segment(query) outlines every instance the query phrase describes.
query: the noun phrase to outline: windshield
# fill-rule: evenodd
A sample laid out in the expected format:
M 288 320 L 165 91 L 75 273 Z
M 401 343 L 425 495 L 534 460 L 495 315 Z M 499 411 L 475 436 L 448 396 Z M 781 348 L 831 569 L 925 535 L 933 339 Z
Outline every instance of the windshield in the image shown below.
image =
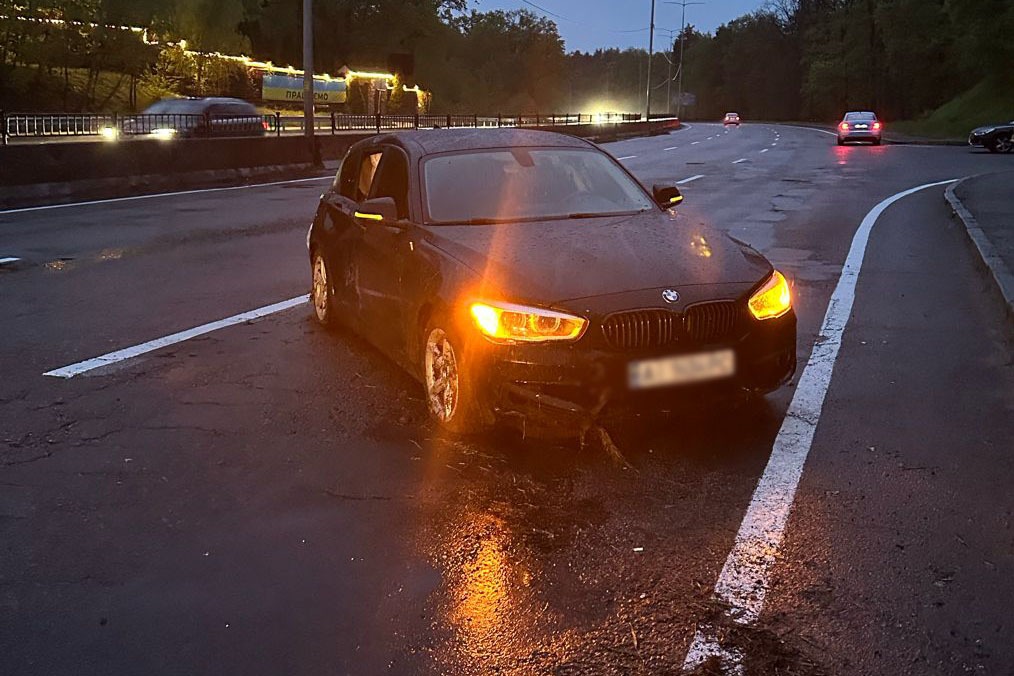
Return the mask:
M 153 104 L 144 111 L 144 114 L 201 114 L 203 110 L 203 105 L 201 101 L 182 99 L 163 99 Z
M 633 213 L 653 209 L 653 204 L 642 188 L 603 153 L 590 149 L 534 148 L 513 148 L 436 155 L 424 161 L 423 172 L 427 220 L 432 223 L 478 223 L 589 217 Z

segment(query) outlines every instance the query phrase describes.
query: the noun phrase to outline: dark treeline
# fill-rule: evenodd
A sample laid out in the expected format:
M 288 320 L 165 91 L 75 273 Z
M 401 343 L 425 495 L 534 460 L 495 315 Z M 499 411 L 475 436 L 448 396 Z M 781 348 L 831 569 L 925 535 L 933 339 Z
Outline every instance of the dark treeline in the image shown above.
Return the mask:
M 984 80 L 1009 89 L 1014 79 L 1014 0 L 780 0 L 722 26 L 713 34 L 703 34 L 689 27 L 684 34 L 684 90 L 694 95 L 695 104 L 683 110 L 698 118 L 714 118 L 732 109 L 751 119 L 834 119 L 845 109 L 870 108 L 889 119 L 913 119 L 930 111 Z M 571 100 L 611 98 L 636 111 L 644 108 L 646 52 L 642 50 L 604 50 L 589 54 L 568 54 L 567 67 L 578 95 L 570 95 Z M 666 91 L 670 54 L 661 54 L 653 62 L 652 111 L 664 112 L 667 106 Z M 626 84 L 617 89 L 617 77 Z
M 684 115 L 711 119 L 733 109 L 750 119 L 832 119 L 848 108 L 872 108 L 888 119 L 913 119 L 983 81 L 1009 89 L 1014 75 L 1014 0 L 771 0 L 762 10 L 728 22 L 711 35 L 688 27 L 684 34 L 684 89 L 695 101 L 683 109 Z M 469 0 L 314 0 L 315 71 L 334 73 L 344 64 L 359 69 L 386 69 L 389 53 L 414 53 L 416 66 L 413 80 L 432 92 L 434 112 L 490 112 L 643 111 L 647 78 L 647 51 L 635 49 L 567 53 L 554 22 L 527 10 L 478 12 Z M 248 55 L 280 65 L 301 66 L 301 0 L 0 0 L 0 39 L 0 95 L 13 96 L 5 84 L 17 68 L 63 81 L 65 106 L 72 68 L 88 70 L 90 83 L 102 72 L 123 73 L 146 84 L 152 93 L 212 93 L 231 82 L 247 86 L 228 72 L 209 79 L 210 65 L 187 65 L 194 73 L 182 76 L 179 56 L 136 44 L 141 38 L 102 29 L 13 19 L 19 15 L 110 25 L 145 26 L 162 41 L 186 39 L 191 49 Z M 677 57 L 664 40 L 652 63 L 652 111 L 675 110 Z M 74 104 L 84 109 L 102 103 L 94 98 Z

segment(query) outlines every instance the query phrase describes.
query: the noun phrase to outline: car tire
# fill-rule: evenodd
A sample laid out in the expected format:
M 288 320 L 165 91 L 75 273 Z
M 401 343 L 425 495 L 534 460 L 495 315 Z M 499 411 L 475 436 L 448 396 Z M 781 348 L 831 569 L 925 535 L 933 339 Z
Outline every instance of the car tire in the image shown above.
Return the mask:
M 422 336 L 422 370 L 427 409 L 431 418 L 441 430 L 457 435 L 467 435 L 476 434 L 486 429 L 492 421 L 492 413 L 483 405 L 472 374 L 468 370 L 468 362 L 462 342 L 458 339 L 449 322 L 439 320 L 428 322 Z
M 323 327 L 334 328 L 337 324 L 337 314 L 330 269 L 323 254 L 318 250 L 314 250 L 311 257 L 311 292 L 310 297 L 316 319 Z
M 881 139 L 874 139 L 873 141 L 873 145 L 876 146 L 880 146 L 881 144 Z
M 837 137 L 837 144 L 838 146 L 842 146 L 846 143 L 845 142 L 841 137 Z
M 997 153 L 1009 153 L 1014 151 L 1014 136 L 1008 135 L 1006 136 L 998 135 L 986 146 L 990 152 Z

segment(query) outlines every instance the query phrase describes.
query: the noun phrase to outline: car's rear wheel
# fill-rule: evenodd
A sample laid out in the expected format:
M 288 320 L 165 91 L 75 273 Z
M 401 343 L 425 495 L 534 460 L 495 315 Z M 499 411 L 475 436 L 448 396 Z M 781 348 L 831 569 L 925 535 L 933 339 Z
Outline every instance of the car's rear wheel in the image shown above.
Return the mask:
M 881 145 L 881 139 L 878 138 L 873 140 L 873 144 L 874 146 L 878 146 Z
M 312 255 L 311 264 L 312 277 L 311 298 L 316 319 L 322 325 L 326 327 L 333 327 L 336 323 L 336 316 L 335 301 L 331 283 L 330 272 L 325 258 L 319 250 L 315 250 Z
M 471 434 L 479 432 L 488 426 L 490 415 L 482 405 L 475 384 L 474 374 L 469 372 L 462 344 L 447 327 L 438 322 L 430 322 L 424 333 L 423 360 L 423 380 L 426 392 L 427 407 L 432 418 L 443 429 L 454 434 Z
M 838 146 L 842 146 L 846 143 L 845 142 L 841 137 L 837 137 L 837 144 Z
M 1008 153 L 1014 151 L 1014 142 L 1011 135 L 1005 136 L 997 136 L 991 143 L 987 144 L 987 148 L 992 152 L 997 153 Z

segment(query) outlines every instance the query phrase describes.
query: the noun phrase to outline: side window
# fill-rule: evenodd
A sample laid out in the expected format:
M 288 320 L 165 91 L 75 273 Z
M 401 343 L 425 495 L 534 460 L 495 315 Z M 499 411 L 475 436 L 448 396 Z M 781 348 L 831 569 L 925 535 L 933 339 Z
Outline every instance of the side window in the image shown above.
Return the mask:
M 383 153 L 379 150 L 366 152 L 359 163 L 357 184 L 354 198 L 356 202 L 363 201 L 370 193 L 370 189 Z
M 349 199 L 354 200 L 356 196 L 356 191 L 358 175 L 358 162 L 360 155 L 355 152 L 350 152 L 344 158 L 342 164 L 336 177 L 334 188 L 341 195 Z
M 370 198 L 383 197 L 390 197 L 394 199 L 398 212 L 398 217 L 403 219 L 408 217 L 408 162 L 406 154 L 398 147 L 388 147 L 385 151 L 377 178 L 374 182 Z

